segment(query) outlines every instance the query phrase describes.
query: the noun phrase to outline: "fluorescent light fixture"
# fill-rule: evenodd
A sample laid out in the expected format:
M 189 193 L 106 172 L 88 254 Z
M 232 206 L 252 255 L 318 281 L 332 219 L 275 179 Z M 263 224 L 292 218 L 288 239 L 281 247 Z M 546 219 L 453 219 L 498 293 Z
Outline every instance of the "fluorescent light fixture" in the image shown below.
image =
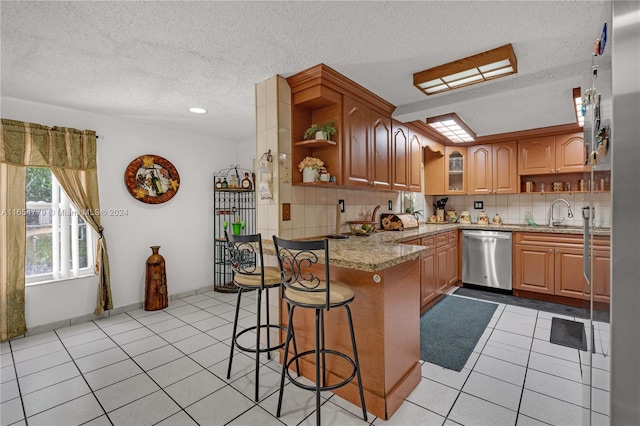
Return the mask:
M 196 107 L 192 107 L 188 109 L 191 113 L 199 114 L 203 114 L 207 113 L 207 110 L 203 108 Z
M 573 88 L 573 96 L 575 107 L 576 118 L 578 123 L 580 127 L 584 127 L 584 116 L 582 112 L 582 101 L 581 90 L 578 86 L 578 88 Z
M 431 127 L 453 142 L 457 143 L 474 142 L 477 136 L 464 122 L 457 114 L 453 113 L 443 115 L 429 118 L 427 118 L 426 123 Z
M 413 74 L 413 85 L 427 95 L 430 95 L 450 90 L 517 73 L 517 60 L 511 44 L 504 46 L 439 66 Z

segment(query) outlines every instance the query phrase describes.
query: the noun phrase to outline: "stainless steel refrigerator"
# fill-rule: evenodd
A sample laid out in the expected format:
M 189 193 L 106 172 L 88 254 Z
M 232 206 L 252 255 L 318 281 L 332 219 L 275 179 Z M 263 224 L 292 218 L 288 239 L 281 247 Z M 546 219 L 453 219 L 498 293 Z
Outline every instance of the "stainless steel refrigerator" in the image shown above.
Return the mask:
M 612 425 L 640 424 L 640 242 L 640 26 L 640 2 L 635 1 L 612 1 L 612 12 L 611 50 L 612 58 L 612 114 L 611 123 L 612 189 L 611 316 L 611 348 L 610 421 Z

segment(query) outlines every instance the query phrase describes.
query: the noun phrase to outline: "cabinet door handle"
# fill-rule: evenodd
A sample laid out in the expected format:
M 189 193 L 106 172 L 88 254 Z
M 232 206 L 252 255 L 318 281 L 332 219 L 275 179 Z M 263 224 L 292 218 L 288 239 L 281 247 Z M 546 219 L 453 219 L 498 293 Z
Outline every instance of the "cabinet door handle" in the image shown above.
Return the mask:
M 560 168 L 557 168 L 556 171 L 559 172 L 560 172 Z
M 554 169 L 550 169 L 550 172 L 553 173 L 554 171 Z
M 549 253 L 553 253 L 553 249 L 551 247 L 548 251 Z

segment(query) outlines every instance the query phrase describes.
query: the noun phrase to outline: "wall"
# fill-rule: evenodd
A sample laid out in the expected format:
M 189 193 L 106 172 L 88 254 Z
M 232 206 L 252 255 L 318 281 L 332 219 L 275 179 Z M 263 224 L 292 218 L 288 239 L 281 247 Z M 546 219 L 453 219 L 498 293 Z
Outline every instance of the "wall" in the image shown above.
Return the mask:
M 150 246 L 161 245 L 160 252 L 166 259 L 169 295 L 182 293 L 213 285 L 213 209 L 212 176 L 215 171 L 237 163 L 252 169 L 251 159 L 239 159 L 237 144 L 233 142 L 148 126 L 117 118 L 12 99 L 2 98 L 2 117 L 52 126 L 60 126 L 95 130 L 98 135 L 98 168 L 101 209 L 126 209 L 127 216 L 102 218 L 110 256 L 112 294 L 115 308 L 130 306 L 144 301 L 145 261 L 151 253 Z M 97 277 L 83 278 L 27 287 L 26 310 L 27 325 L 32 333 L 37 326 L 47 325 L 77 317 L 90 316 L 95 308 L 97 285 Z M 157 205 L 145 204 L 133 198 L 126 189 L 123 176 L 127 166 L 133 159 L 144 154 L 159 155 L 172 162 L 179 172 L 181 183 L 177 194 L 168 202 Z

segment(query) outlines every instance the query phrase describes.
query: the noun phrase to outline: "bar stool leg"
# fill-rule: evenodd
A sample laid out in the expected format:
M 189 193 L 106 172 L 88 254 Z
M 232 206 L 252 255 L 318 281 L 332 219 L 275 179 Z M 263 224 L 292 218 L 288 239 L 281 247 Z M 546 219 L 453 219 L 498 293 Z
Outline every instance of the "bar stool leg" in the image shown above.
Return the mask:
M 321 349 L 320 344 L 320 333 L 322 328 L 320 322 L 322 314 L 320 309 L 316 309 L 315 316 L 315 371 L 316 393 L 316 424 L 319 426 L 321 425 L 320 406 L 320 389 L 321 385 L 320 378 L 320 354 L 322 351 L 322 357 L 324 361 L 324 348 Z
M 324 310 L 320 310 L 320 325 L 321 323 L 320 332 L 322 361 L 320 365 L 322 369 L 322 387 L 326 386 L 327 382 L 326 356 L 325 351 L 326 347 L 325 342 L 324 314 Z
M 289 312 L 288 319 L 287 334 L 285 342 L 282 369 L 278 403 L 276 417 L 280 417 L 281 413 L 282 400 L 283 396 L 284 384 L 287 366 L 289 344 L 292 336 L 293 330 L 293 314 L 295 306 L 289 304 Z M 294 350 L 296 346 L 294 339 Z M 298 375 L 299 373 L 299 366 L 298 368 Z
M 260 337 L 261 331 L 260 327 L 261 313 L 261 305 L 262 289 L 258 289 L 257 300 L 257 310 L 256 317 L 257 317 L 256 328 L 255 366 L 256 371 L 255 374 L 255 401 L 257 402 L 259 399 L 259 371 L 260 341 Z
M 267 334 L 266 338 L 267 340 L 267 347 L 271 348 L 270 341 L 270 325 L 269 304 L 269 289 L 266 289 L 266 321 L 267 327 L 266 325 Z M 271 351 L 267 351 L 267 359 L 271 361 Z
M 230 379 L 232 364 L 233 356 L 236 343 L 236 336 L 238 319 L 242 293 L 243 289 L 241 287 L 238 292 L 236 308 L 233 327 L 229 361 L 227 375 L 227 379 Z
M 363 413 L 363 419 L 367 422 L 367 413 L 365 403 L 362 381 L 361 376 L 360 367 L 357 352 L 356 343 L 353 325 L 351 311 L 348 305 L 345 305 L 344 307 L 346 308 L 349 325 L 354 356 L 354 361 L 356 365 L 356 371 L 361 402 Z

